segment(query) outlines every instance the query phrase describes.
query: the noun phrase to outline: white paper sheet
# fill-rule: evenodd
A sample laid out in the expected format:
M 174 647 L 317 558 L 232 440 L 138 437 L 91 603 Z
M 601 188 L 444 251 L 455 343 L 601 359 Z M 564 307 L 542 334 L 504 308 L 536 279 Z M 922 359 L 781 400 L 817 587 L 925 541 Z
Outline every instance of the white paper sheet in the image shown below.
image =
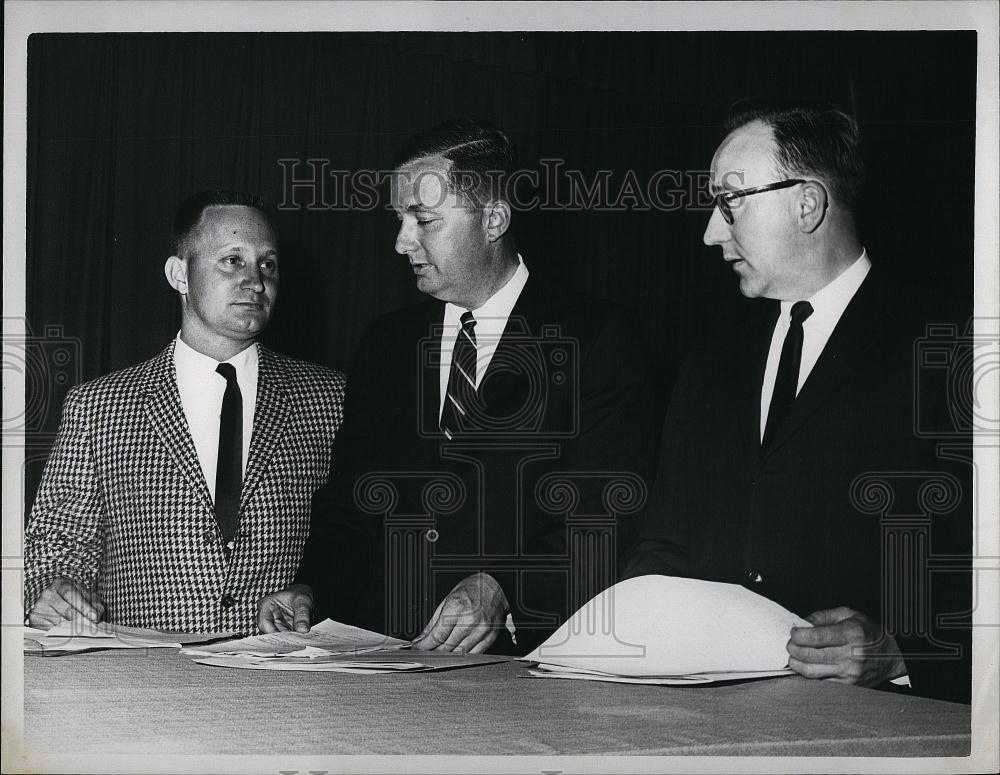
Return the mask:
M 322 650 L 329 654 L 357 654 L 379 650 L 396 649 L 408 646 L 409 642 L 327 619 L 313 626 L 307 634 L 290 631 L 259 635 L 246 638 L 221 642 L 195 648 L 184 648 L 181 653 L 198 656 L 207 656 L 225 654 L 236 654 L 262 657 L 284 655 L 309 647 Z
M 540 663 L 593 671 L 619 677 L 677 679 L 681 677 L 728 673 L 710 680 L 732 680 L 735 675 L 771 673 L 787 674 L 787 644 L 792 626 L 811 626 L 779 605 L 738 585 L 682 578 L 650 575 L 626 580 L 600 593 L 574 614 L 550 638 L 523 659 Z
M 210 666 L 244 669 L 313 672 L 378 673 L 400 673 L 421 672 L 477 666 L 505 661 L 503 657 L 493 657 L 486 655 L 464 655 L 448 653 L 424 652 L 414 650 L 404 654 L 398 651 L 371 653 L 349 656 L 332 654 L 313 656 L 293 656 L 288 654 L 271 657 L 257 657 L 244 654 L 221 654 L 197 658 L 195 662 Z
M 227 636 L 232 633 L 186 633 L 161 631 L 143 628 L 135 628 L 101 622 L 93 622 L 85 620 L 67 620 L 48 630 L 24 627 L 24 652 L 30 654 L 59 654 L 101 649 L 177 648 L 186 643 L 195 643 Z
M 362 662 L 352 659 L 341 658 L 334 661 L 329 654 L 321 656 L 307 657 L 291 657 L 287 655 L 272 657 L 257 657 L 245 655 L 220 654 L 194 659 L 197 663 L 212 666 L 248 669 L 314 672 L 390 672 L 424 670 L 429 669 L 418 662 L 406 661 L 392 661 Z
M 637 677 L 606 675 L 600 675 L 572 672 L 563 673 L 535 670 L 529 670 L 529 676 L 539 678 L 560 678 L 564 679 L 619 683 L 653 685 L 685 686 L 710 684 L 730 680 L 743 680 L 755 678 L 780 677 L 793 674 L 791 670 L 754 672 L 707 675 L 694 674 L 686 676 L 656 677 Z

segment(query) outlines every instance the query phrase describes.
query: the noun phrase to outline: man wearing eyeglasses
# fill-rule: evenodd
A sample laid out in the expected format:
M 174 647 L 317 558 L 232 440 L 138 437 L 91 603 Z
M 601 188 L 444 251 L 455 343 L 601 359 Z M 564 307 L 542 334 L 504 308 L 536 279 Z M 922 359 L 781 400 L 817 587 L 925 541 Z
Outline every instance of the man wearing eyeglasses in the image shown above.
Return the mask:
M 755 103 L 737 106 L 710 167 L 715 206 L 703 237 L 733 268 L 744 296 L 763 299 L 745 323 L 715 335 L 694 349 L 678 379 L 667 416 L 659 473 L 640 538 L 626 558 L 624 577 L 657 573 L 741 584 L 805 617 L 815 626 L 792 629 L 787 646 L 790 668 L 805 676 L 870 686 L 909 683 L 914 693 L 968 702 L 970 693 L 970 633 L 961 616 L 970 609 L 971 487 L 969 467 L 943 461 L 935 452 L 935 433 L 918 433 L 915 418 L 922 406 L 946 407 L 943 390 L 919 393 L 913 353 L 929 322 L 950 319 L 932 316 L 927 301 L 871 261 L 858 234 L 855 213 L 865 176 L 856 121 L 836 109 L 804 103 Z M 934 503 L 927 487 L 947 494 Z

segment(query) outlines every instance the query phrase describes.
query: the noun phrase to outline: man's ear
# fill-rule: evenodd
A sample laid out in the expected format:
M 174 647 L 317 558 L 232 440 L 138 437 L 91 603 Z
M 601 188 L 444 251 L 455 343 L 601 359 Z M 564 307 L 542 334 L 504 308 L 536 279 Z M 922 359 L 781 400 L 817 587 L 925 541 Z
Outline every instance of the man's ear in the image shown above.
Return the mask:
M 185 261 L 177 256 L 170 256 L 166 261 L 164 267 L 164 271 L 168 282 L 172 288 L 182 295 L 187 295 L 187 265 Z
M 796 201 L 797 214 L 800 230 L 804 233 L 813 233 L 824 221 L 829 203 L 827 191 L 823 185 L 817 181 L 806 181 L 801 187 L 800 193 Z
M 511 210 L 509 204 L 505 201 L 495 201 L 487 205 L 485 212 L 487 238 L 490 242 L 494 242 L 501 238 L 509 228 L 511 220 Z

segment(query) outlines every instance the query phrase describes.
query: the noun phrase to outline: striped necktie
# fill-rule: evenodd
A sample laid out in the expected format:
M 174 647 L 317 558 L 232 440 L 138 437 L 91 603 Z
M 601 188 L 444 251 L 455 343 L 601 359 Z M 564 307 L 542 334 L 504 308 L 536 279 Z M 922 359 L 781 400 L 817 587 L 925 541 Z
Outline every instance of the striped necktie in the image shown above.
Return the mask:
M 446 438 L 450 439 L 467 426 L 467 415 L 472 406 L 476 391 L 476 372 L 477 350 L 475 332 L 476 321 L 471 311 L 466 311 L 461 317 L 461 328 L 455 342 L 445 399 L 440 420 L 440 427 Z

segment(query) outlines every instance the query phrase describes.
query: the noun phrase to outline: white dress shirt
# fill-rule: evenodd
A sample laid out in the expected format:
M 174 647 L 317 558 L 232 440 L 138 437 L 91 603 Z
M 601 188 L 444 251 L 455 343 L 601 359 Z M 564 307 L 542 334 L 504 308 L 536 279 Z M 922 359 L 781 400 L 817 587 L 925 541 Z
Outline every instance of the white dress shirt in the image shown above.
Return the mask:
M 191 348 L 178 333 L 174 350 L 174 361 L 179 395 L 188 426 L 209 491 L 214 502 L 221 409 L 226 386 L 226 379 L 215 371 L 220 362 Z M 254 344 L 226 361 L 234 367 L 242 397 L 243 433 L 242 467 L 245 475 L 252 433 L 257 390 L 258 366 L 258 347 Z
M 813 313 L 803 322 L 803 341 L 796 394 L 800 391 L 823 350 L 844 311 L 866 277 L 871 267 L 871 263 L 864 249 L 861 256 L 835 279 L 807 300 L 813 308 Z M 782 301 L 780 314 L 773 332 L 760 396 L 760 437 L 763 438 L 784 341 L 790 326 L 790 311 L 795 301 Z
M 471 311 L 477 322 L 474 330 L 477 350 L 476 383 L 477 390 L 489 366 L 508 321 L 511 312 L 527 281 L 529 273 L 519 253 L 517 269 L 506 284 L 477 309 Z M 445 308 L 444 321 L 440 348 L 441 360 L 439 371 L 440 386 L 439 419 L 443 409 L 450 372 L 454 346 L 461 328 L 461 317 L 467 310 L 448 301 Z

